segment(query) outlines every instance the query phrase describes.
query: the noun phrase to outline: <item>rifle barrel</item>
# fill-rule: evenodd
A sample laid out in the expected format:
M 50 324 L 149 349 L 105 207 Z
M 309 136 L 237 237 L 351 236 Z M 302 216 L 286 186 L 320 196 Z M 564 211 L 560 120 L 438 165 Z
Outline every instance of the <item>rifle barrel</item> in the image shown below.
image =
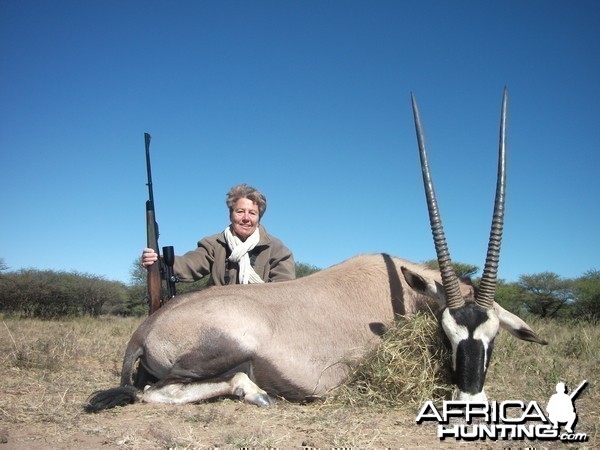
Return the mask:
M 568 396 L 572 399 L 577 396 L 583 387 L 587 384 L 587 380 L 584 380 L 576 389 L 572 391 L 572 393 Z
M 146 158 L 147 176 L 147 180 L 148 180 L 147 184 L 149 192 L 149 201 L 154 203 L 152 183 L 151 165 L 150 160 L 150 149 L 151 135 L 148 133 L 144 133 L 145 143 Z
M 160 254 L 158 244 L 158 226 L 156 220 L 152 183 L 149 146 L 150 147 L 151 136 L 147 133 L 144 133 L 145 143 L 146 159 L 148 182 L 149 198 L 146 202 L 146 216 L 147 238 L 147 246 L 155 251 L 159 255 L 159 259 L 148 268 L 147 284 L 149 301 L 149 313 L 152 314 L 161 307 L 161 285 Z

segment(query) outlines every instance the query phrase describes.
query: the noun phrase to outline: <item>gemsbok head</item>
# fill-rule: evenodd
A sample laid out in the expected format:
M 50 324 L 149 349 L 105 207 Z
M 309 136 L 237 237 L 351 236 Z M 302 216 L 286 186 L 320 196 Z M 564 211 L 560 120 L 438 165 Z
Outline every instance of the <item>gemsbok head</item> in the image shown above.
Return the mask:
M 487 401 L 484 389 L 485 376 L 489 366 L 495 338 L 498 333 L 501 324 L 518 338 L 546 345 L 546 341 L 540 338 L 527 327 L 521 326 L 519 318 L 509 313 L 494 302 L 504 219 L 506 180 L 506 131 L 507 109 L 507 90 L 505 87 L 502 101 L 497 181 L 492 223 L 485 264 L 479 285 L 472 298 L 465 298 L 461 293 L 458 278 L 453 268 L 449 250 L 447 245 L 430 172 L 418 107 L 413 94 L 411 97 L 424 185 L 429 214 L 430 223 L 443 286 L 403 269 L 407 282 L 416 290 L 432 297 L 437 297 L 442 305 L 441 326 L 452 347 L 452 367 L 457 390 L 457 399 L 463 401 Z

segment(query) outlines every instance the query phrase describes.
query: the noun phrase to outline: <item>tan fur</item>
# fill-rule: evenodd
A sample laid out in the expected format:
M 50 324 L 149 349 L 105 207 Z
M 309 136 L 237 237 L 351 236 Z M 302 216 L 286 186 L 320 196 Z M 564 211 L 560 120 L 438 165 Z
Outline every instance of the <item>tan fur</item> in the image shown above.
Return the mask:
M 185 372 L 173 366 L 182 354 L 197 352 L 204 332 L 208 328 L 221 330 L 229 340 L 255 357 L 252 361 L 256 383 L 272 394 L 290 395 L 277 392 L 273 371 L 299 389 L 298 397 L 323 394 L 343 381 L 347 374 L 348 363 L 354 361 L 379 340 L 376 330 L 393 323 L 394 317 L 391 296 L 390 279 L 396 277 L 402 284 L 402 302 L 407 314 L 430 308 L 436 309 L 436 303 L 416 293 L 407 286 L 400 269 L 402 265 L 439 281 L 439 273 L 394 257 L 391 274 L 382 254 L 358 256 L 307 277 L 287 282 L 258 285 L 215 287 L 176 298 L 147 319 L 133 335 L 127 353 L 143 346 L 143 361 L 148 370 L 159 378 L 176 375 L 186 376 L 193 375 L 187 367 Z M 204 364 L 199 355 L 198 366 Z
M 142 401 L 175 403 L 200 401 L 222 395 L 236 395 L 245 401 L 260 406 L 271 406 L 271 395 L 297 400 L 326 394 L 346 379 L 349 367 L 369 349 L 378 343 L 381 333 L 392 324 L 396 314 L 411 315 L 418 311 L 444 309 L 446 304 L 439 272 L 384 254 L 358 256 L 307 277 L 287 282 L 253 285 L 215 287 L 177 297 L 148 318 L 134 333 L 125 352 L 120 387 L 94 393 L 88 400 L 85 411 L 92 412 L 132 402 L 140 398 L 132 388 L 134 369 L 139 359 L 143 367 L 142 375 L 148 372 L 159 381 L 143 391 Z M 521 319 L 497 305 L 487 313 L 518 338 L 545 344 Z M 497 332 L 497 325 L 492 331 L 477 321 L 471 325 L 483 341 L 490 342 Z M 466 326 L 454 320 L 455 311 L 443 325 L 451 341 L 453 334 Z M 460 283 L 461 294 L 468 299 L 473 299 L 473 287 Z M 140 388 L 144 375 L 134 383 Z M 478 395 L 484 396 L 483 387 Z

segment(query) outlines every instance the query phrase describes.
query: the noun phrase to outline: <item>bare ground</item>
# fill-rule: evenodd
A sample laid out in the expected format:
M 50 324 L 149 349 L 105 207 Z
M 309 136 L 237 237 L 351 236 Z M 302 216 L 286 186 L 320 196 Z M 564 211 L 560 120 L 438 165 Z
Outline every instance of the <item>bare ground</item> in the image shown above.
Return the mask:
M 2 447 L 11 449 L 86 448 L 227 448 L 252 447 L 256 448 L 347 447 L 375 448 L 428 447 L 440 445 L 432 428 L 427 432 L 411 423 L 413 419 L 409 414 L 392 411 L 359 410 L 345 408 L 341 409 L 315 406 L 304 406 L 281 403 L 270 409 L 261 409 L 234 401 L 226 400 L 210 404 L 178 406 L 171 406 L 138 404 L 118 410 L 89 416 L 78 414 L 65 423 L 41 422 L 8 426 L 8 443 Z
M 299 405 L 280 402 L 273 408 L 262 409 L 233 400 L 222 400 L 209 404 L 177 406 L 137 404 L 111 411 L 90 415 L 75 411 L 68 417 L 41 417 L 35 422 L 6 424 L 7 442 L 0 449 L 65 449 L 86 448 L 90 449 L 201 448 L 425 448 L 469 446 L 503 448 L 502 443 L 470 443 L 453 441 L 441 442 L 436 436 L 436 427 L 430 424 L 415 425 L 416 412 L 406 410 L 332 406 L 324 404 Z M 71 401 L 58 393 L 53 400 L 59 402 Z

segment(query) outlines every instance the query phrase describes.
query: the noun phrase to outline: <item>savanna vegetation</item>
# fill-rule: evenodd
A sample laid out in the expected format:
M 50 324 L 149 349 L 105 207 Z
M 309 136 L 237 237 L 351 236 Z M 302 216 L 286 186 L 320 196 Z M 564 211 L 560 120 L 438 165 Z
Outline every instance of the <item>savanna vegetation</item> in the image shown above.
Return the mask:
M 148 304 L 146 290 L 146 270 L 141 267 L 137 259 L 132 263 L 129 284 L 107 280 L 101 277 L 85 273 L 30 269 L 23 269 L 16 271 L 10 271 L 4 260 L 0 257 L 0 312 L 22 317 L 35 318 L 81 317 L 86 316 L 97 317 L 101 315 L 142 316 L 148 314 Z M 207 279 L 192 283 L 177 283 L 177 290 L 179 294 L 205 288 Z M 298 277 L 305 276 L 320 269 L 308 264 L 296 263 L 296 273 Z
M 4 260 L 0 258 L 0 311 L 21 317 L 44 318 L 111 315 L 128 316 L 142 316 L 147 314 L 146 281 L 146 272 L 136 260 L 132 263 L 129 284 L 108 280 L 91 274 L 30 269 L 10 271 Z M 496 301 L 506 308 L 520 315 L 525 313 L 537 317 L 561 320 L 583 320 L 596 324 L 600 318 L 600 270 L 590 270 L 578 278 L 568 279 L 551 272 L 521 275 L 517 282 L 498 282 Z M 455 269 L 460 277 L 473 278 L 479 270 L 477 266 L 456 262 Z M 193 283 L 177 283 L 178 294 L 204 288 L 206 280 Z M 320 269 L 309 264 L 296 263 L 297 278 L 308 275 Z M 437 261 L 431 259 L 424 264 L 437 269 Z M 475 286 L 478 280 L 474 277 Z
M 350 380 L 326 398 L 309 404 L 291 404 L 279 399 L 274 408 L 262 409 L 229 398 L 200 405 L 177 406 L 136 404 L 96 414 L 85 414 L 82 408 L 92 391 L 118 385 L 122 356 L 130 336 L 146 315 L 144 271 L 133 265 L 131 283 L 127 285 L 84 274 L 29 270 L 11 271 L 0 258 L 0 442 L 12 449 L 71 448 L 258 448 L 323 447 L 397 448 L 470 446 L 496 448 L 508 446 L 581 447 L 581 443 L 543 442 L 538 441 L 494 442 L 439 441 L 434 424 L 415 424 L 415 418 L 423 401 L 450 399 L 448 352 L 443 345 L 439 325 L 431 315 L 421 314 L 408 320 L 400 317 L 396 327 L 390 328 L 377 349 L 366 355 L 362 363 L 352 369 Z M 597 373 L 600 366 L 600 328 L 598 324 L 600 297 L 600 272 L 592 270 L 572 281 L 550 273 L 521 276 L 518 282 L 499 284 L 496 300 L 525 319 L 550 345 L 544 346 L 520 341 L 503 332 L 498 336 L 485 387 L 490 400 L 520 399 L 545 405 L 559 380 L 572 389 L 586 379 L 590 383 L 577 399 L 578 431 L 589 436 L 584 447 L 597 447 L 600 416 Z M 460 274 L 474 276 L 478 268 L 466 265 L 456 268 Z M 300 277 L 319 269 L 302 263 L 297 268 Z M 201 289 L 202 285 L 178 285 L 178 290 Z
M 470 442 L 438 439 L 433 423 L 416 424 L 415 419 L 423 401 L 449 398 L 447 353 L 442 346 L 438 323 L 430 316 L 421 314 L 409 320 L 400 319 L 397 327 L 390 329 L 377 350 L 366 356 L 364 362 L 354 370 L 350 381 L 325 399 L 306 404 L 293 404 L 279 400 L 273 408 L 259 408 L 230 398 L 198 405 L 160 405 L 136 404 L 95 414 L 87 414 L 82 411 L 87 398 L 94 390 L 110 388 L 118 384 L 122 356 L 129 337 L 144 318 L 111 316 L 52 319 L 17 318 L 0 315 L 0 442 L 5 441 L 7 449 L 60 449 L 91 448 L 148 449 L 238 448 L 430 448 L 466 446 L 478 448 L 503 448 L 507 446 L 556 448 L 581 447 L 581 443 L 526 441 Z M 545 406 L 558 380 L 573 388 L 588 378 L 589 384 L 575 402 L 579 419 L 576 432 L 588 435 L 585 447 L 597 448 L 600 419 L 600 396 L 597 380 L 600 350 L 600 328 L 588 322 L 564 321 L 558 325 L 555 320 L 536 318 L 528 321 L 538 333 L 550 342 L 545 346 L 519 341 L 505 332 L 498 336 L 486 384 L 486 392 L 491 400 L 517 399 Z

